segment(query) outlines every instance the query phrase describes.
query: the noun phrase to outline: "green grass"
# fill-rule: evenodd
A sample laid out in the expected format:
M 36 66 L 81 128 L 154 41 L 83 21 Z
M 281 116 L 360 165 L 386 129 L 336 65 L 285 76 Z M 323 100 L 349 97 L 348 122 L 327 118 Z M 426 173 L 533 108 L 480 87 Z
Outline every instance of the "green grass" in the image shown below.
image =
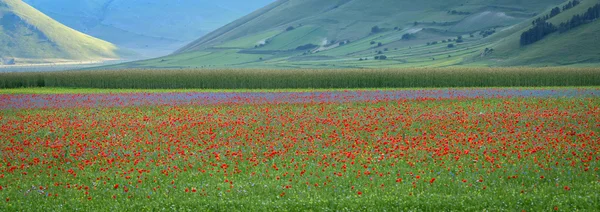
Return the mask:
M 281 33 L 282 32 L 278 30 L 274 30 L 272 31 L 266 31 L 266 32 L 248 36 L 238 39 L 234 40 L 218 45 L 214 46 L 217 48 L 232 48 L 247 49 L 255 47 L 255 46 L 265 42 L 266 40 L 271 38 Z
M 140 65 L 146 67 L 159 68 L 182 67 L 192 68 L 211 67 L 228 67 L 251 62 L 258 62 L 263 57 L 267 57 L 270 55 L 262 54 L 244 54 L 232 49 L 226 49 L 224 50 L 186 53 L 168 57 L 152 59 L 134 62 L 134 67 Z M 116 67 L 120 67 L 122 65 L 116 65 Z M 128 66 L 132 64 L 125 64 L 124 65 Z
M 401 69 L 334 69 L 312 70 L 276 70 L 242 69 L 214 70 L 129 70 L 107 71 L 82 71 L 31 73 L 0 73 L 0 88 L 41 87 L 86 88 L 151 89 L 311 89 L 350 88 L 407 88 L 474 87 L 537 87 L 560 86 L 600 86 L 600 68 L 574 68 L 423 68 Z
M 596 211 L 600 206 L 600 182 L 598 176 L 598 143 L 600 115 L 596 106 L 600 104 L 600 98 L 503 98 L 499 99 L 467 99 L 388 101 L 340 103 L 270 104 L 191 106 L 60 108 L 0 110 L 0 144 L 4 150 L 0 157 L 6 170 L 0 182 L 1 211 L 146 211 L 170 210 L 181 211 L 523 211 L 552 211 L 555 207 L 562 211 Z
M 262 47 L 257 50 L 294 50 L 298 47 L 308 44 L 321 45 L 322 41 L 326 38 L 326 32 L 322 29 L 318 27 L 312 26 L 302 26 L 290 31 L 287 31 L 273 37 L 268 44 Z
M 7 23 L 0 24 L 0 56 L 7 57 L 45 59 L 76 59 L 80 60 L 89 59 L 95 59 L 118 58 L 120 52 L 117 47 L 110 43 L 87 35 L 67 27 L 54 20 L 19 0 L 2 0 L 0 6 L 0 16 L 6 18 Z

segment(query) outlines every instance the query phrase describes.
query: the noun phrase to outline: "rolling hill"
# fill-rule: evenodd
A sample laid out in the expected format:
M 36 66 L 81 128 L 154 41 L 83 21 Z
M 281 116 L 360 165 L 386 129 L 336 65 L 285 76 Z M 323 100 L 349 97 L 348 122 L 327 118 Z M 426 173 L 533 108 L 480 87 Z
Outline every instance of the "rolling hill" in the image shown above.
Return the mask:
M 95 60 L 114 59 L 119 58 L 121 53 L 116 46 L 108 42 L 95 38 L 72 29 L 61 24 L 33 8 L 20 0 L 0 0 L 0 58 L 4 58 L 5 61 L 16 59 L 16 64 L 25 63 L 32 63 L 87 60 Z
M 113 43 L 121 47 L 134 50 L 145 56 L 160 56 L 168 54 L 203 35 L 220 27 L 269 3 L 274 0 L 223 0 L 219 1 L 209 0 L 188 0 L 166 1 L 144 0 L 24 0 L 33 6 L 51 17 L 70 27 L 85 33 Z
M 170 56 L 120 65 L 119 67 L 158 68 L 204 68 L 233 67 L 261 68 L 334 68 L 412 67 L 469 66 L 523 66 L 570 65 L 584 63 L 598 64 L 600 57 L 597 50 L 598 40 L 594 35 L 600 28 L 598 23 L 589 23 L 564 33 L 555 33 L 532 45 L 521 47 L 519 43 L 520 34 L 532 27 L 532 21 L 549 13 L 552 8 L 566 4 L 566 0 L 449 0 L 445 1 L 429 0 L 418 1 L 404 0 L 279 0 L 208 34 L 180 49 Z M 548 20 L 552 22 L 570 18 L 574 14 L 584 13 L 590 6 L 600 2 L 596 0 L 583 0 L 581 4 Z

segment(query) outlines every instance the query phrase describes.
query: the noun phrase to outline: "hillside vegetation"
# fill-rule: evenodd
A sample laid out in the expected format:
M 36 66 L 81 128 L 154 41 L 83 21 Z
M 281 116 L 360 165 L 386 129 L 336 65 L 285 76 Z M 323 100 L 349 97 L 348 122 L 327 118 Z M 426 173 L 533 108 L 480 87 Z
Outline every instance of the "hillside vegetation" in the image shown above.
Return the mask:
M 114 59 L 119 58 L 120 52 L 116 46 L 108 42 L 87 35 L 67 27 L 59 23 L 19 0 L 0 0 L 0 58 L 17 58 L 14 62 L 18 64 L 22 62 L 32 63 L 56 60 L 93 60 Z
M 550 13 L 553 7 L 561 7 L 568 2 L 561 0 L 531 0 L 527 1 L 511 0 L 459 0 L 437 1 L 380 0 L 376 1 L 355 0 L 279 0 L 204 36 L 166 57 L 120 65 L 111 68 L 216 68 L 220 67 L 261 68 L 358 68 L 413 67 L 480 66 L 514 66 L 581 65 L 598 63 L 600 57 L 596 51 L 597 37 L 593 35 L 599 30 L 600 25 L 594 22 L 580 26 L 568 32 L 554 34 L 535 44 L 523 47 L 518 44 L 520 35 L 532 26 L 532 21 Z M 583 13 L 599 0 L 585 0 L 578 5 L 548 20 L 552 21 L 569 18 L 574 14 Z

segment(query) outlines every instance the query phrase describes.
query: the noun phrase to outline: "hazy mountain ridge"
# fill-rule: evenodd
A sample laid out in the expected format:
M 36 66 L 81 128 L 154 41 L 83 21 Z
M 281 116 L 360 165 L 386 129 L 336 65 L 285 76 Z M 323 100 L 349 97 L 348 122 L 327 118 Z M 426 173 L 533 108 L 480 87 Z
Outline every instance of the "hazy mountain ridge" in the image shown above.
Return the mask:
M 195 0 L 162 1 L 144 0 L 91 0 L 87 1 L 71 0 L 24 0 L 43 12 L 67 25 L 86 33 L 106 40 L 123 47 L 135 50 L 149 56 L 163 55 L 171 52 L 181 46 L 231 21 L 271 2 L 271 0 L 240 1 L 236 0 L 223 1 Z

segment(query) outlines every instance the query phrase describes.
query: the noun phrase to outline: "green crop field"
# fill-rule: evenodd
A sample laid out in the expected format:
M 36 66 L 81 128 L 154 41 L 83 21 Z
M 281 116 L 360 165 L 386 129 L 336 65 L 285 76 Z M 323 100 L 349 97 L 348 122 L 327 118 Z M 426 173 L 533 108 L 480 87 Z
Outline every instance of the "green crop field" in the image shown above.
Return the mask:
M 600 86 L 600 69 L 596 68 L 413 68 L 409 69 L 350 69 L 290 70 L 229 69 L 221 70 L 144 70 L 76 71 L 33 73 L 0 73 L 0 88 L 45 87 L 82 88 L 167 89 L 279 89 L 378 88 L 414 88 L 457 87 L 530 87 L 563 86 Z

